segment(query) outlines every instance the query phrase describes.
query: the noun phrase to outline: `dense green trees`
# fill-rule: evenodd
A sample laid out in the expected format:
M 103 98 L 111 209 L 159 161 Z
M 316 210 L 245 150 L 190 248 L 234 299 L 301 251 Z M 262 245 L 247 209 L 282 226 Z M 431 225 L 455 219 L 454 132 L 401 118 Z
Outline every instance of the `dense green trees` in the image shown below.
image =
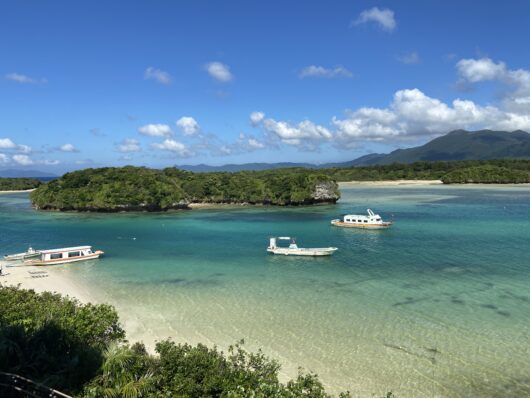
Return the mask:
M 38 293 L 13 287 L 0 287 L 0 371 L 18 374 L 66 393 L 73 394 L 81 398 L 121 398 L 218 397 L 235 398 L 239 397 L 318 398 L 330 398 L 316 375 L 300 373 L 297 378 L 284 384 L 278 380 L 280 365 L 260 353 L 249 353 L 238 344 L 230 348 L 227 353 L 202 345 L 177 344 L 169 340 L 159 342 L 156 346 L 156 354 L 149 354 L 141 343 L 127 345 L 114 308 L 107 305 L 81 304 L 75 300 L 50 293 Z M 4 386 L 0 385 L 0 397 L 17 396 L 9 386 Z M 339 397 L 348 398 L 350 393 L 342 393 Z
M 177 208 L 187 208 L 188 203 L 240 203 L 286 205 L 310 204 L 317 202 L 335 202 L 339 196 L 337 184 L 329 176 L 319 171 L 299 168 L 231 173 L 194 173 L 171 168 L 160 170 L 128 166 L 120 168 L 87 169 L 66 174 L 62 177 L 41 186 L 31 194 L 31 199 L 35 207 L 42 209 L 111 211 L 141 210 L 156 211 Z M 317 187 L 326 186 L 327 194 L 316 194 Z
M 324 169 L 320 170 L 338 181 L 372 181 L 405 179 L 420 180 L 427 180 L 440 179 L 445 183 L 465 183 L 470 169 L 474 169 L 473 174 L 473 182 L 482 182 L 515 183 L 530 182 L 530 159 L 506 159 L 502 160 L 479 160 L 457 161 L 444 161 L 430 162 L 424 161 L 407 164 L 394 163 L 396 164 L 359 167 Z M 495 174 L 499 177 L 495 180 Z
M 39 180 L 30 178 L 0 178 L 0 191 L 19 190 L 25 190 L 32 189 L 37 187 L 42 184 Z
M 511 183 L 526 183 L 530 182 L 530 171 L 513 169 L 491 165 L 482 165 L 484 166 L 471 167 L 455 170 L 443 176 L 442 181 L 447 184 L 458 183 L 492 183 L 496 184 Z
M 16 373 L 66 392 L 75 392 L 80 390 L 81 386 L 96 375 L 103 360 L 103 351 L 112 342 L 120 342 L 124 337 L 124 330 L 119 326 L 117 312 L 109 305 L 82 305 L 74 300 L 50 293 L 35 294 L 35 292 L 11 287 L 0 287 L 0 371 Z

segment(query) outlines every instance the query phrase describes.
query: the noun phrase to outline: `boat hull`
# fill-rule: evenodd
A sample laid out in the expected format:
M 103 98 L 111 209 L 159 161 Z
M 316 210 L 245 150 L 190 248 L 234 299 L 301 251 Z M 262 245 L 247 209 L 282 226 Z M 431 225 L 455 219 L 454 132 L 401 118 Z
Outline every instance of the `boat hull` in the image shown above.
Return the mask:
M 53 265 L 69 263 L 98 259 L 98 258 L 105 253 L 102 251 L 97 251 L 92 254 L 81 256 L 68 258 L 64 258 L 49 260 L 28 260 L 23 263 L 30 265 L 44 266 L 45 265 Z
M 23 260 L 36 257 L 40 255 L 40 253 L 36 252 L 38 253 L 21 253 L 9 255 L 5 255 L 4 258 L 5 261 L 16 261 Z
M 333 247 L 327 248 L 298 248 L 294 249 L 286 248 L 268 248 L 267 251 L 272 254 L 282 255 L 301 256 L 313 256 L 311 257 L 320 256 L 329 256 L 339 249 Z
M 331 223 L 334 226 L 348 228 L 369 229 L 386 229 L 390 228 L 393 224 L 392 222 L 384 222 L 380 224 L 373 224 L 365 223 L 367 224 L 355 223 L 346 223 L 342 221 L 338 220 L 332 220 Z

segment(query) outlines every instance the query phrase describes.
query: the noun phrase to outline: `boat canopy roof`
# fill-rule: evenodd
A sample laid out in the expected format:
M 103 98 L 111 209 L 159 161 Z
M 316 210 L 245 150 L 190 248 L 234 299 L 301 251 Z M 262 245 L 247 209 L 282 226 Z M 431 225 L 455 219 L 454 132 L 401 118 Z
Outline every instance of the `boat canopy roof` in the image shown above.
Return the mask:
M 86 250 L 91 249 L 92 246 L 79 246 L 75 247 L 62 248 L 45 250 L 38 251 L 42 254 L 53 253 L 62 252 L 75 251 Z
M 285 237 L 286 236 L 282 237 L 277 237 L 277 239 L 282 240 L 290 240 L 293 238 L 289 237 Z

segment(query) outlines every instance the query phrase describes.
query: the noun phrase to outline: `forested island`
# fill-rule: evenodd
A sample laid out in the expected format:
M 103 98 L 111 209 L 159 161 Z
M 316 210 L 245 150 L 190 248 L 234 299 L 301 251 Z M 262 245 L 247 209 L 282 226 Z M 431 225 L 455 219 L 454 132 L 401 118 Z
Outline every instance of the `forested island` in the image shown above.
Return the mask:
M 36 188 L 41 185 L 41 181 L 31 178 L 0 178 L 0 191 L 19 191 L 32 189 Z
M 172 397 L 265 397 L 294 398 L 299 397 L 326 398 L 330 397 L 315 374 L 300 372 L 299 377 L 282 384 L 278 378 L 280 364 L 259 352 L 250 354 L 237 343 L 225 353 L 216 348 L 203 345 L 177 344 L 169 340 L 157 342 L 155 354 L 149 353 L 142 343 L 128 344 L 116 311 L 112 306 L 104 304 L 80 304 L 77 300 L 52 293 L 39 293 L 14 287 L 4 287 L 0 286 L 0 396 L 6 398 L 28 396 L 57 396 L 50 388 L 81 398 L 128 397 L 149 397 L 153 398 Z M 352 397 L 346 392 L 338 396 L 343 398 Z M 14 374 L 30 380 L 22 380 L 8 374 Z M 23 395 L 24 391 L 34 391 L 34 395 Z
M 191 204 L 258 204 L 283 206 L 290 205 L 307 205 L 325 203 L 335 203 L 340 197 L 337 184 L 332 177 L 318 170 L 298 168 L 260 171 L 245 171 L 234 173 L 219 172 L 211 173 L 194 173 L 173 168 L 160 170 L 141 167 L 126 166 L 119 168 L 110 168 L 88 169 L 72 172 L 41 186 L 31 193 L 31 200 L 35 208 L 43 210 L 116 212 L 121 211 L 163 211 L 173 209 L 189 209 Z

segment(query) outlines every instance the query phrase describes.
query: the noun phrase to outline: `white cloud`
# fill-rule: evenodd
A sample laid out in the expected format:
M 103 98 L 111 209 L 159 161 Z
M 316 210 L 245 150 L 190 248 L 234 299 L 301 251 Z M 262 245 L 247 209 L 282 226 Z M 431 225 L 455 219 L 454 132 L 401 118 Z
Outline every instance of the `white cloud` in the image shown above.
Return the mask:
M 149 67 L 145 70 L 144 75 L 144 79 L 149 80 L 154 80 L 161 84 L 168 85 L 172 83 L 173 79 L 171 75 L 169 73 L 153 67 Z
M 420 62 L 420 58 L 417 52 L 412 52 L 405 54 L 401 55 L 398 59 L 401 63 L 409 65 L 417 64 Z
M 69 143 L 65 144 L 63 144 L 63 145 L 59 147 L 60 151 L 65 152 L 78 152 L 78 151 L 74 145 Z
M 26 155 L 17 154 L 12 156 L 13 161 L 20 165 L 25 166 L 34 164 L 33 160 Z
M 177 127 L 179 127 L 185 135 L 189 136 L 194 135 L 200 130 L 200 127 L 198 123 L 193 117 L 186 116 L 179 118 L 176 123 Z
M 18 145 L 17 146 L 17 151 L 21 153 L 25 153 L 27 154 L 32 152 L 32 148 L 30 146 L 22 144 Z
M 312 65 L 305 67 L 299 72 L 299 78 L 314 77 L 334 78 L 337 77 L 351 77 L 354 75 L 350 71 L 342 66 L 338 66 L 334 68 L 327 68 L 320 66 Z
M 0 148 L 3 149 L 11 149 L 16 148 L 17 145 L 10 139 L 8 138 L 0 138 Z
M 298 146 L 303 149 L 315 149 L 317 143 L 330 140 L 332 137 L 332 133 L 326 128 L 316 124 L 308 120 L 304 120 L 296 125 L 293 125 L 288 122 L 282 121 L 278 121 L 269 118 L 262 121 L 263 127 L 266 132 L 274 137 L 278 138 L 283 143 L 290 145 Z
M 253 138 L 249 138 L 247 141 L 247 143 L 250 148 L 257 149 L 261 149 L 265 147 L 265 144 L 264 144 Z
M 351 25 L 358 25 L 363 24 L 369 22 L 374 22 L 378 24 L 381 29 L 391 32 L 395 29 L 397 25 L 396 21 L 394 17 L 394 12 L 389 9 L 379 9 L 378 7 L 374 7 L 367 10 L 362 11 L 357 20 L 353 21 Z
M 48 83 L 46 79 L 36 79 L 23 74 L 19 74 L 19 73 L 14 72 L 5 75 L 5 78 L 12 81 L 23 84 L 24 84 Z
M 463 82 L 470 83 L 476 83 L 484 81 L 498 81 L 508 86 L 512 90 L 505 93 L 502 100 L 502 104 L 505 110 L 512 113 L 512 120 L 517 123 L 527 124 L 525 120 L 521 120 L 522 115 L 528 118 L 530 114 L 530 71 L 522 69 L 512 70 L 508 69 L 505 63 L 501 62 L 496 63 L 489 58 L 482 58 L 480 59 L 466 59 L 460 60 L 457 64 L 457 70 Z
M 255 126 L 257 125 L 264 119 L 265 115 L 263 112 L 252 112 L 249 117 L 252 125 Z
M 172 131 L 169 125 L 163 124 L 149 124 L 138 128 L 138 132 L 143 135 L 157 137 L 167 136 L 171 136 L 172 135 Z
M 507 74 L 506 66 L 503 62 L 496 63 L 488 58 L 484 58 L 480 59 L 462 59 L 457 64 L 458 71 L 462 78 L 473 83 L 486 80 L 494 80 L 501 79 Z
M 230 71 L 230 67 L 220 62 L 211 62 L 206 65 L 206 69 L 209 75 L 215 79 L 221 82 L 228 82 L 232 80 L 233 76 Z
M 7 164 L 9 161 L 9 159 L 7 155 L 0 153 L 0 164 Z
M 58 160 L 44 160 L 42 163 L 42 164 L 47 165 L 56 165 L 60 164 L 60 161 Z
M 183 157 L 187 157 L 192 155 L 192 153 L 186 145 L 172 139 L 167 139 L 160 143 L 156 143 L 152 144 L 152 148 L 168 151 L 175 153 L 179 156 Z
M 117 145 L 117 150 L 120 152 L 124 153 L 139 152 L 141 151 L 141 147 L 138 141 L 134 139 L 124 139 L 121 143 Z
M 21 144 L 19 145 L 14 142 L 9 138 L 0 138 L 0 149 L 7 149 L 11 150 L 12 149 L 18 152 L 23 153 L 29 153 L 33 150 L 30 146 Z

